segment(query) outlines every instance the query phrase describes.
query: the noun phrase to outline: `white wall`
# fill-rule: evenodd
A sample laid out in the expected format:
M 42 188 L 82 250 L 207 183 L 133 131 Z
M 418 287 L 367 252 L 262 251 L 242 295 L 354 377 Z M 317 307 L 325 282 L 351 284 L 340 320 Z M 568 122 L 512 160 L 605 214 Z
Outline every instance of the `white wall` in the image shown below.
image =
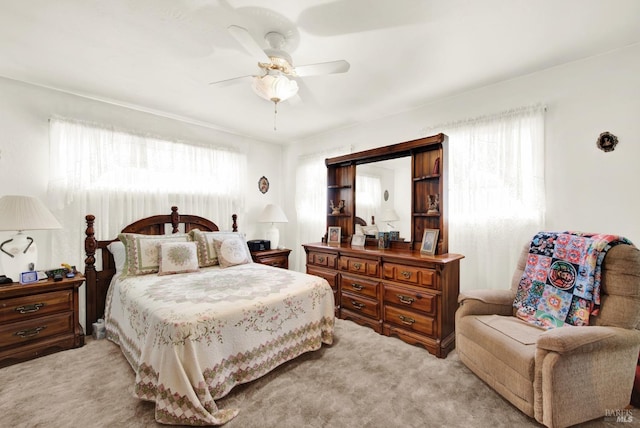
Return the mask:
M 513 108 L 539 103 L 547 106 L 545 125 L 545 159 L 547 218 L 547 228 L 551 230 L 567 229 L 622 234 L 640 246 L 640 222 L 637 215 L 640 210 L 640 192 L 634 188 L 640 180 L 640 143 L 640 43 L 626 48 L 461 94 L 417 108 L 411 111 L 381 119 L 377 117 L 369 123 L 319 135 L 286 148 L 287 163 L 294 166 L 297 156 L 324 148 L 337 147 L 350 144 L 358 151 L 414 139 L 438 133 L 436 126 L 449 122 L 501 112 Z M 608 131 L 618 136 L 620 141 L 614 152 L 605 153 L 597 149 L 596 140 L 602 131 Z

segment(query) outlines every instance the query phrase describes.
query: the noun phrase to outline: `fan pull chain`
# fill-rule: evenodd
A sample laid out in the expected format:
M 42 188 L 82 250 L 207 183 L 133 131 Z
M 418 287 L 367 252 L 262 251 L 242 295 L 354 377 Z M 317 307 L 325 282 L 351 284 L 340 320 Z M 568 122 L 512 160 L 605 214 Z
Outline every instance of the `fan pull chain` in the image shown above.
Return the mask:
M 278 130 L 277 129 L 277 102 L 278 101 L 274 102 L 274 131 Z

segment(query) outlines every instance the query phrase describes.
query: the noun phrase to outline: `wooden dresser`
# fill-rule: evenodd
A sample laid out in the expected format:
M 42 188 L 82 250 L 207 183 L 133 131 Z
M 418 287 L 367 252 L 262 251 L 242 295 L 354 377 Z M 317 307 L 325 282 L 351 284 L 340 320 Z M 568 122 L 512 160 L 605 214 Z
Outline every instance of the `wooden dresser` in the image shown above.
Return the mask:
M 79 309 L 78 289 L 84 281 L 84 277 L 79 274 L 73 278 L 60 281 L 47 280 L 25 285 L 18 283 L 0 286 L 0 367 L 6 366 L 52 353 L 84 345 L 84 333 L 79 322 Z
M 306 253 L 307 273 L 327 279 L 333 288 L 336 299 L 336 316 L 367 326 L 384 335 L 398 337 L 408 343 L 421 345 L 437 357 L 444 358 L 455 346 L 455 330 L 454 319 L 459 291 L 459 263 L 463 256 L 456 254 L 445 254 L 433 256 L 424 256 L 418 251 L 399 249 L 379 249 L 375 247 L 356 248 L 344 243 L 338 246 L 321 243 L 303 245 Z

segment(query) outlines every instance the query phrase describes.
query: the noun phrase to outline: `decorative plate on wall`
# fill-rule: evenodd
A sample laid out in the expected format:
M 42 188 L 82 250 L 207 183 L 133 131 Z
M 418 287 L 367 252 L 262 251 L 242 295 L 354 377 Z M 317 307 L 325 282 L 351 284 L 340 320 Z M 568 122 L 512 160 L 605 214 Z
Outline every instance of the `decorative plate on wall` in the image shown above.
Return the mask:
M 263 176 L 259 179 L 258 183 L 258 187 L 261 193 L 265 194 L 269 189 L 269 183 L 268 179 L 264 176 Z

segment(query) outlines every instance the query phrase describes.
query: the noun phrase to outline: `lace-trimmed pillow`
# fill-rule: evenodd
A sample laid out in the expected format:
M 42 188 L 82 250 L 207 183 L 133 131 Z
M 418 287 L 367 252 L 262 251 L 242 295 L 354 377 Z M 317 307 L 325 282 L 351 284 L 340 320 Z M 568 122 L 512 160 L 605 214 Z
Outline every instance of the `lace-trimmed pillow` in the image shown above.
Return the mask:
M 125 246 L 126 252 L 126 259 L 123 271 L 123 275 L 141 275 L 159 272 L 159 263 L 158 248 L 159 244 L 166 242 L 187 242 L 190 240 L 188 234 L 158 235 L 148 235 L 128 233 L 120 233 L 119 238 Z
M 219 231 L 205 232 L 195 229 L 189 232 L 192 239 L 197 245 L 198 258 L 200 268 L 221 264 L 219 262 L 219 255 L 215 246 L 215 240 L 225 239 L 231 237 L 237 237 L 241 240 L 246 251 L 247 256 L 251 261 L 251 255 L 243 235 L 238 232 L 225 232 Z
M 252 262 L 252 258 L 246 242 L 240 235 L 229 235 L 225 236 L 219 236 L 214 238 L 213 242 L 220 267 L 224 268 L 237 265 L 250 263 Z
M 221 232 L 204 232 L 196 229 L 189 232 L 192 239 L 197 245 L 197 252 L 199 264 L 200 267 L 205 267 L 218 265 L 218 258 L 213 243 L 215 235 Z
M 199 270 L 196 242 L 169 242 L 159 244 L 159 270 L 158 275 L 165 275 L 181 273 L 194 272 Z

